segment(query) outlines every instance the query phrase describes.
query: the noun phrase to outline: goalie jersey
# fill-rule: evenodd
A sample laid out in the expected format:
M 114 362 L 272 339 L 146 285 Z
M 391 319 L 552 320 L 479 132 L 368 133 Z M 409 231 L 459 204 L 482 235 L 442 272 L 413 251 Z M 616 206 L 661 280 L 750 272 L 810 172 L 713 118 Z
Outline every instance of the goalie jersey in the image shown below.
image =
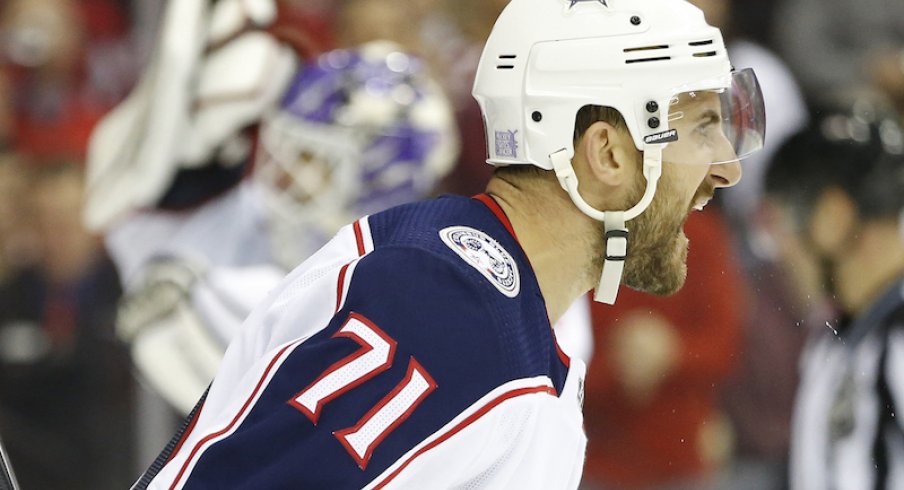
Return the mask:
M 134 488 L 173 489 L 266 489 L 489 488 L 548 489 L 578 488 L 586 446 L 581 409 L 585 368 L 581 360 L 569 358 L 557 345 L 536 278 L 507 218 L 491 197 L 484 195 L 474 198 L 450 197 L 398 207 L 360 220 L 343 228 L 328 244 L 297 268 L 256 308 L 230 346 L 208 395 L 160 471 L 147 474 Z

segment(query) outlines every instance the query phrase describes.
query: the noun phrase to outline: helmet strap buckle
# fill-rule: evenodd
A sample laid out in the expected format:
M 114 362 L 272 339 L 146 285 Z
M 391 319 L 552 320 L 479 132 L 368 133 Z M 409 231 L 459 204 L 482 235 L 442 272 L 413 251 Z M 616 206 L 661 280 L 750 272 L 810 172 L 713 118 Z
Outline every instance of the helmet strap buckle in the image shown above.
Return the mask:
M 610 304 L 614 304 L 622 278 L 625 261 L 627 257 L 629 233 L 625 224 L 625 213 L 621 211 L 607 211 L 605 215 L 604 225 L 605 223 L 606 256 L 600 281 L 595 291 L 594 301 Z

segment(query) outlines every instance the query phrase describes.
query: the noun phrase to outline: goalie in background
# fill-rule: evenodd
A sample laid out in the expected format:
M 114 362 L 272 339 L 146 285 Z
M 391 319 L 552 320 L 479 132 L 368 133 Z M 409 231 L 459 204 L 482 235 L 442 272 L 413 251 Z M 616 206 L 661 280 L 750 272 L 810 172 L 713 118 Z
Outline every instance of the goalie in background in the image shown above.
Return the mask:
M 458 153 L 458 138 L 449 103 L 420 60 L 392 42 L 379 41 L 321 53 L 303 33 L 284 21 L 285 8 L 280 2 L 224 0 L 213 6 L 199 0 L 169 3 L 155 57 L 134 93 L 96 129 L 89 154 L 89 196 L 85 223 L 104 232 L 107 246 L 119 268 L 126 292 L 117 326 L 119 335 L 131 344 L 133 360 L 140 376 L 180 412 L 188 413 L 214 375 L 229 340 L 255 304 L 293 268 L 333 236 L 338 227 L 354 217 L 427 196 L 453 163 Z

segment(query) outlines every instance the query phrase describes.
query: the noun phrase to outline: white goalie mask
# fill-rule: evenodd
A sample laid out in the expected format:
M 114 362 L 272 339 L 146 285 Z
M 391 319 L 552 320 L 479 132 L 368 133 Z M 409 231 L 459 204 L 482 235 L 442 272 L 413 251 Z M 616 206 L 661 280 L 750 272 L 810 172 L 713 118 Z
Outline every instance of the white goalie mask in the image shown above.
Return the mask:
M 499 17 L 481 58 L 473 91 L 484 115 L 490 165 L 532 165 L 555 172 L 559 181 L 577 207 L 588 216 L 605 223 L 607 255 L 595 300 L 613 303 L 622 277 L 629 233 L 624 223 L 640 215 L 652 202 L 664 159 L 673 163 L 700 164 L 733 163 L 761 148 L 764 142 L 765 116 L 761 92 L 753 70 L 733 70 L 719 30 L 707 24 L 701 11 L 684 0 L 513 0 Z M 646 191 L 641 201 L 629 210 L 597 210 L 586 203 L 578 191 L 578 182 L 571 164 L 575 118 L 580 109 L 589 105 L 610 107 L 622 114 L 637 149 L 643 151 Z M 694 101 L 705 101 L 706 110 L 685 110 Z M 701 132 L 698 118 L 708 116 L 713 123 Z
M 422 61 L 389 42 L 372 42 L 358 48 L 331 51 L 302 67 L 288 89 L 280 106 L 262 121 L 254 179 L 265 204 L 278 262 L 285 267 L 293 268 L 326 242 L 343 225 L 359 217 L 426 196 L 451 167 L 458 154 L 458 137 L 451 106 L 438 86 L 427 74 L 427 69 Z

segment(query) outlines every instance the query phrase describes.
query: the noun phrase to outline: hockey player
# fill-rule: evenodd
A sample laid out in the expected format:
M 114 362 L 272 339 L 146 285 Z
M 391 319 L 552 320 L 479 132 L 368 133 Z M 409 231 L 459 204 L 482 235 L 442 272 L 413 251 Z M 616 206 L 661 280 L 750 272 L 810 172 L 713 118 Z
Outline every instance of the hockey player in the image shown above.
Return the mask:
M 490 163 L 498 167 L 484 194 L 474 198 L 450 197 L 398 207 L 354 221 L 294 271 L 253 312 L 229 348 L 209 392 L 191 418 L 191 424 L 138 482 L 135 488 L 493 488 L 543 489 L 576 488 L 580 480 L 585 442 L 581 411 L 584 364 L 559 350 L 551 326 L 577 297 L 596 287 L 597 300 L 613 302 L 620 284 L 659 294 L 675 292 L 684 281 L 687 241 L 681 226 L 691 211 L 706 204 L 716 189 L 733 185 L 740 179 L 739 158 L 762 146 L 764 122 L 761 99 L 753 72 L 732 70 L 718 30 L 707 25 L 700 10 L 681 0 L 513 0 L 500 17 L 486 45 L 473 90 L 485 116 Z
M 873 105 L 860 103 L 854 112 L 834 113 L 817 120 L 813 127 L 793 137 L 779 150 L 768 173 L 767 188 L 771 202 L 778 204 L 777 249 L 801 292 L 800 296 L 818 304 L 817 298 L 829 298 L 840 313 L 840 320 L 812 323 L 801 362 L 801 375 L 792 425 L 791 488 L 798 490 L 904 489 L 904 425 L 899 414 L 904 404 L 904 255 L 901 230 L 904 201 L 904 134 L 894 118 L 883 118 Z

